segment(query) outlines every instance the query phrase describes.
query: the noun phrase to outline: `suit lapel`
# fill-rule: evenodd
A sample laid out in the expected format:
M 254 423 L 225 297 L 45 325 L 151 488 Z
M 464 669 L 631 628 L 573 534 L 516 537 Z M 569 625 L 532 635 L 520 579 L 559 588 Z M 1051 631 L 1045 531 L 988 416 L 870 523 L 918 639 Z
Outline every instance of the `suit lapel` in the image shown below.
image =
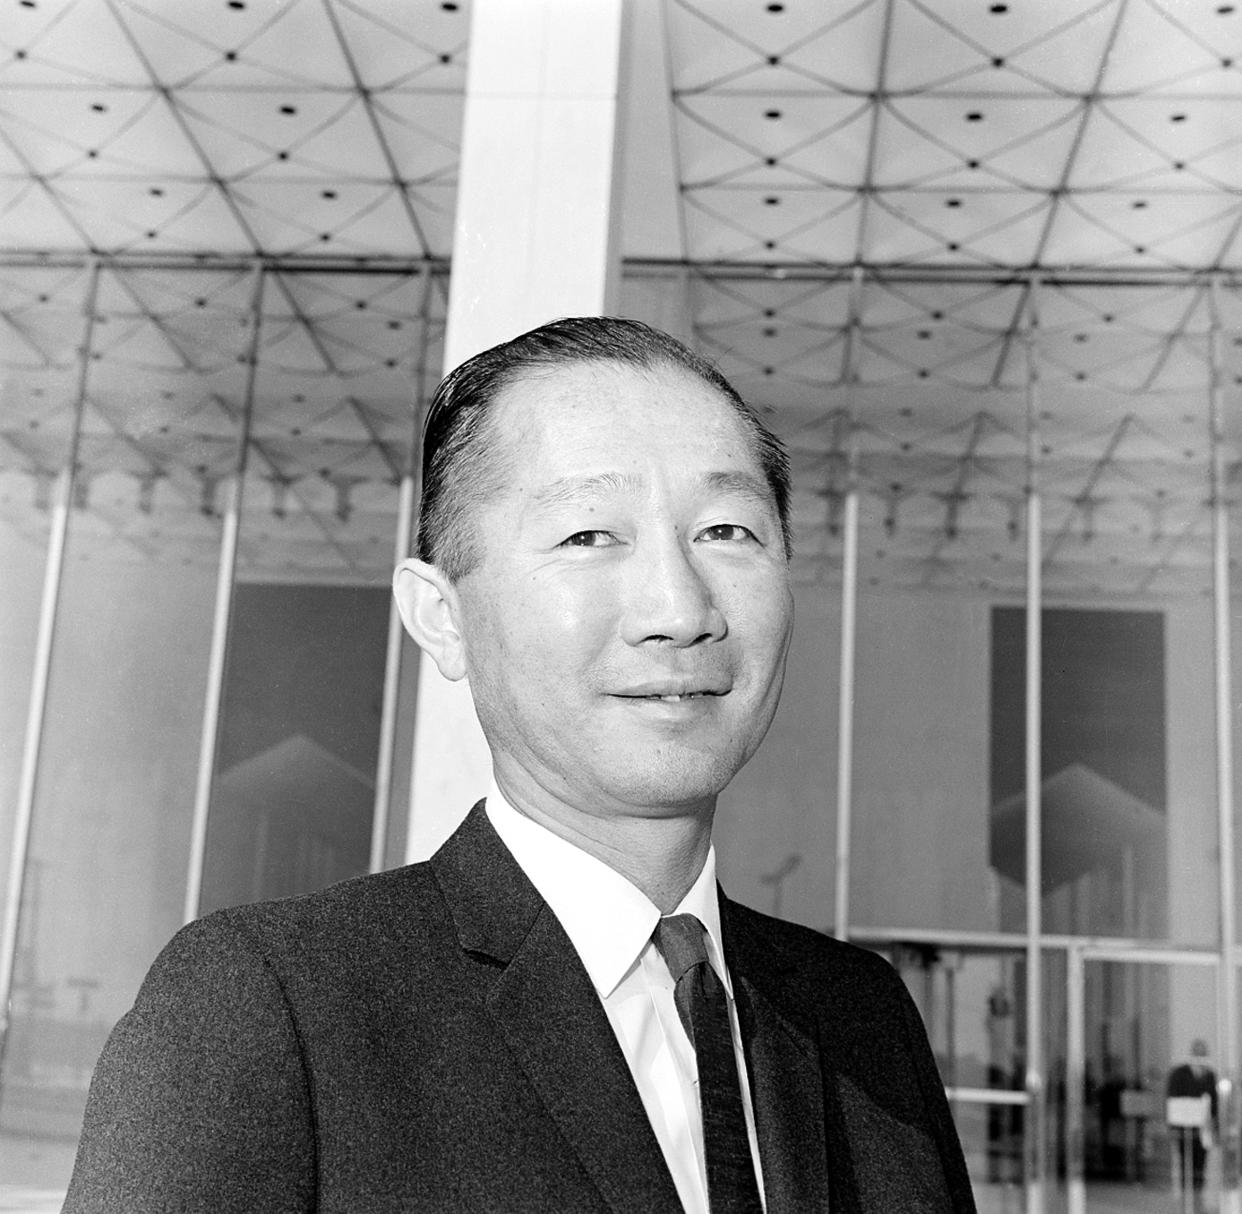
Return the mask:
M 612 1210 L 637 1214 L 681 1210 L 674 1187 L 627 1064 L 591 982 L 563 928 L 493 830 L 480 802 L 432 863 L 456 925 L 460 943 L 466 952 L 487 955 L 504 966 L 486 994 L 487 1012 L 575 1156 Z
M 829 1200 L 823 1082 L 817 1045 L 811 1034 L 780 1008 L 780 969 L 763 943 L 751 939 L 721 892 L 720 899 L 726 954 L 734 980 L 749 1072 L 768 1214 L 786 1214 L 827 1209 Z

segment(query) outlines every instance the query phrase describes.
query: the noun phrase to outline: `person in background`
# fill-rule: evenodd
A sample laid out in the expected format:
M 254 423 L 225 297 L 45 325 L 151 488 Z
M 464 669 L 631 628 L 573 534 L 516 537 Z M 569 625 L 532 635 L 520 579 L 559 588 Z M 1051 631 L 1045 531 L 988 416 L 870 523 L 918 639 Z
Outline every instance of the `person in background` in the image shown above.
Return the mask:
M 1217 1117 L 1217 1076 L 1208 1063 L 1209 1050 L 1205 1039 L 1197 1038 L 1191 1044 L 1189 1058 L 1170 1070 L 1166 1086 L 1166 1098 L 1171 1102 L 1176 1100 L 1200 1102 L 1202 1112 L 1197 1125 L 1171 1124 L 1175 1119 L 1171 1117 L 1170 1136 L 1177 1167 L 1181 1170 L 1181 1185 L 1184 1193 L 1188 1170 L 1192 1193 L 1193 1209 L 1198 1214 L 1202 1211 L 1208 1153 L 1214 1144 L 1214 1134 Z

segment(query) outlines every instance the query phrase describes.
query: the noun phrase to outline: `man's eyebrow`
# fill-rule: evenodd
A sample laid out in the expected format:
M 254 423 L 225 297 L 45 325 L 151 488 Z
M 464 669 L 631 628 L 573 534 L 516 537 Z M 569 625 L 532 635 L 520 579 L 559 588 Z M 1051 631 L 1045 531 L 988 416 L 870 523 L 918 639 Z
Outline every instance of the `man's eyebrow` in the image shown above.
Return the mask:
M 713 492 L 729 494 L 749 499 L 753 502 L 766 508 L 774 506 L 774 494 L 767 480 L 752 473 L 734 470 L 708 473 L 703 479 L 706 487 Z
M 593 475 L 562 477 L 539 489 L 533 496 L 535 505 L 540 508 L 546 508 L 573 504 L 583 499 L 602 494 L 634 491 L 639 485 L 638 478 L 618 472 L 607 472 Z

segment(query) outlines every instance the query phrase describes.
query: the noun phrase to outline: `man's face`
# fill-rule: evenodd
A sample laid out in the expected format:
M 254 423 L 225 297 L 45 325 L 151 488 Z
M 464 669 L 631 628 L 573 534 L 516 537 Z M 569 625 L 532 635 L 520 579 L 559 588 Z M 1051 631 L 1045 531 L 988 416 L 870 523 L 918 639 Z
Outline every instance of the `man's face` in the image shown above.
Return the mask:
M 494 442 L 509 452 L 514 474 L 503 495 L 476 513 L 482 561 L 455 585 L 457 619 L 471 691 L 504 789 L 519 800 L 544 797 L 592 815 L 710 813 L 716 795 L 759 746 L 777 706 L 792 623 L 792 599 L 776 508 L 747 431 L 729 404 L 707 384 L 679 368 L 572 363 L 513 383 L 497 398 Z

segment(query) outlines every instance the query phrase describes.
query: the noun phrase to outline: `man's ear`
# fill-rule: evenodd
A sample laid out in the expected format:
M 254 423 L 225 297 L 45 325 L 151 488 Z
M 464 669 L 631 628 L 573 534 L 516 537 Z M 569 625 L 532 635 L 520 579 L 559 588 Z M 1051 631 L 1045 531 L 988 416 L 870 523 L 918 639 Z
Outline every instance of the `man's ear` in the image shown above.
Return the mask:
M 435 565 L 410 557 L 396 568 L 393 581 L 394 596 L 405 628 L 418 645 L 430 656 L 444 677 L 453 681 L 461 680 L 466 674 L 465 650 L 458 626 L 459 599 L 451 582 Z

